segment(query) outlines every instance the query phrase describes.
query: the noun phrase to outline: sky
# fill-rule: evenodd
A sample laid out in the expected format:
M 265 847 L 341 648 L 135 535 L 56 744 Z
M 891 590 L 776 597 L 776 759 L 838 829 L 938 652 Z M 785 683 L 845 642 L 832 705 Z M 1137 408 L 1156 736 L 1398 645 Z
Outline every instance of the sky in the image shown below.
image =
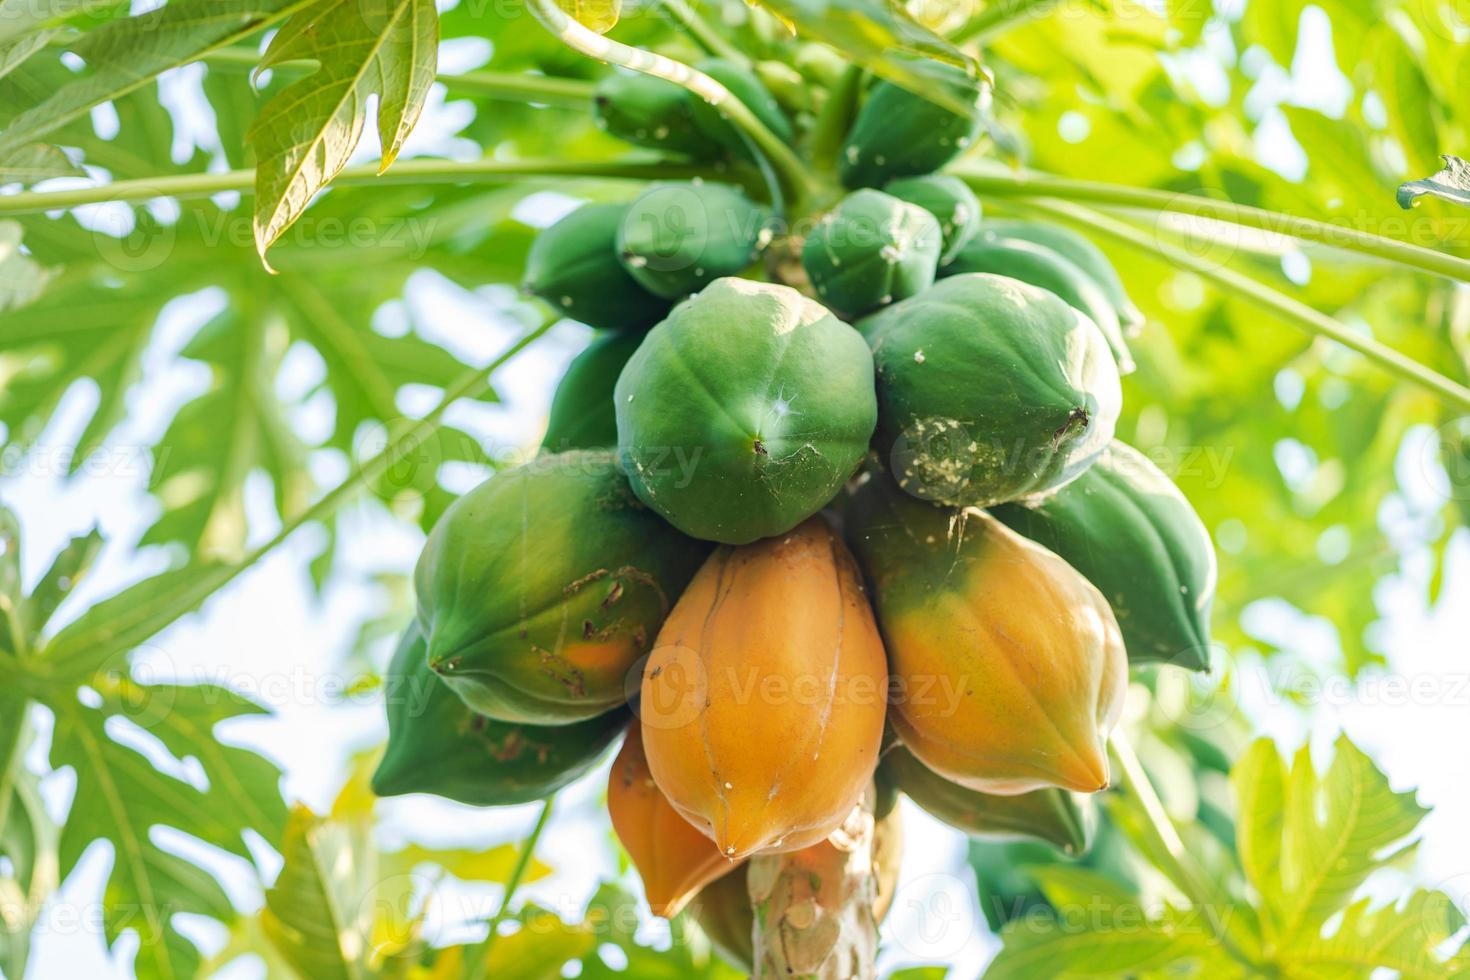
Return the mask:
M 1470 623 L 1470 532 L 1454 538 L 1439 606 L 1425 607 L 1428 555 L 1405 535 L 1406 573 L 1382 584 L 1378 597 L 1388 664 L 1350 686 L 1327 685 L 1305 710 L 1275 692 L 1284 679 L 1300 690 L 1304 678 L 1330 674 L 1336 650 L 1330 626 L 1280 604 L 1261 603 L 1248 614 L 1246 628 L 1263 643 L 1285 648 L 1294 676 L 1244 650 L 1232 660 L 1241 702 L 1258 729 L 1291 750 L 1307 742 L 1322 757 L 1343 730 L 1387 771 L 1396 789 L 1418 788 L 1420 801 L 1436 808 L 1425 824 L 1412 876 L 1465 902 L 1470 892 L 1470 761 L 1470 671 L 1465 655 Z M 341 783 L 349 758 L 381 743 L 387 729 L 377 697 L 343 695 L 343 663 L 360 623 L 386 601 L 375 575 L 409 570 L 422 544 L 422 534 L 361 505 L 346 512 L 340 573 L 320 599 L 313 594 L 306 567 L 320 546 L 319 533 L 306 529 L 187 618 L 141 648 L 134 662 L 147 679 L 227 683 L 270 705 L 275 714 L 222 727 L 225 739 L 258 749 L 283 766 L 285 796 L 324 811 Z M 94 572 L 62 610 L 62 619 L 166 565 L 167 554 L 133 549 L 155 506 L 143 493 L 149 462 L 137 448 L 156 439 L 177 407 L 209 383 L 203 367 L 177 361 L 174 355 L 221 302 L 208 293 L 180 299 L 165 312 L 148 355 L 144 382 L 130 397 L 127 420 L 106 446 L 101 464 L 79 480 L 65 481 L 60 454 L 74 443 L 98 394 L 84 383 L 70 391 L 30 458 L 0 474 L 0 497 L 22 520 L 26 585 L 33 583 L 68 537 L 99 525 L 109 542 Z M 960 964 L 957 977 L 975 976 L 995 947 L 980 919 L 962 837 L 905 803 L 907 852 L 897 901 L 884 929 L 886 966 L 942 960 Z M 535 445 L 556 377 L 589 335 L 585 328 L 566 322 L 493 377 L 503 404 L 460 408 L 449 419 L 498 447 Z M 527 887 L 525 896 L 575 915 L 599 880 L 616 873 L 599 800 L 606 767 L 563 795 L 539 853 L 558 872 Z M 127 977 L 128 940 L 109 958 L 95 929 L 76 925 L 94 915 L 112 855 L 101 843 L 87 853 L 37 934 L 31 976 Z M 403 307 L 385 312 L 377 329 L 398 330 L 408 322 L 476 363 L 486 363 L 516 337 L 493 294 L 469 294 L 428 272 L 414 277 Z M 520 838 L 536 819 L 536 806 L 480 810 L 420 796 L 381 803 L 381 842 L 390 849 L 405 843 L 481 847 Z M 1422 466 L 1427 430 L 1407 436 L 1398 467 L 1403 493 L 1384 507 L 1385 527 L 1405 526 L 1443 494 L 1433 469 Z M 181 123 L 181 155 L 195 139 L 208 148 L 212 124 L 198 91 L 199 70 L 186 68 L 165 78 L 167 101 Z M 494 912 L 494 890 L 450 887 L 440 892 L 430 930 L 441 942 L 473 937 L 458 922 Z M 445 102 L 438 91 L 404 154 L 463 155 L 469 148 L 453 137 L 467 110 Z M 261 895 L 245 868 L 212 854 L 204 857 L 243 909 L 258 907 Z M 277 527 L 267 481 L 258 476 L 250 481 L 247 503 L 254 540 L 265 540 Z M 307 390 L 320 366 L 305 349 L 289 357 L 280 382 L 282 392 Z M 544 225 L 577 202 L 545 194 L 529 204 L 523 218 Z M 448 47 L 445 70 L 472 68 L 485 52 L 472 41 Z M 47 802 L 60 817 L 73 789 L 70 773 L 46 779 Z M 223 930 L 195 918 L 186 930 L 210 951 L 223 943 Z M 342 476 L 346 461 L 325 453 L 313 463 L 324 487 Z M 437 398 L 435 392 L 407 390 L 399 398 L 405 414 L 422 412 Z M 263 976 L 259 963 L 239 962 L 223 974 L 233 979 Z M 308 431 L 324 423 L 309 407 L 294 421 Z M 1404 884 L 1392 877 L 1377 886 L 1390 897 Z M 29 758 L 39 768 L 47 745 L 44 735 Z M 359 154 L 366 160 L 376 138 L 368 132 Z M 467 490 L 476 474 L 456 475 Z

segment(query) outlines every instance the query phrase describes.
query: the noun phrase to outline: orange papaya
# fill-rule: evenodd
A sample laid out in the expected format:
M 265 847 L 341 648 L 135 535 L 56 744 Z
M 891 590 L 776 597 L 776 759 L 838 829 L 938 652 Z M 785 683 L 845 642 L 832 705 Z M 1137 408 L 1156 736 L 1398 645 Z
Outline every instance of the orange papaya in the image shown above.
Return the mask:
M 655 915 L 671 919 L 704 887 L 738 867 L 725 857 L 710 839 L 690 824 L 668 801 L 651 776 L 638 727 L 634 725 L 613 764 L 608 783 L 608 808 L 613 828 L 641 877 L 648 902 Z
M 734 860 L 762 850 L 795 850 L 821 841 L 846 818 L 870 784 L 883 734 L 887 672 L 881 643 L 854 559 L 824 520 L 814 516 L 785 535 L 743 546 L 718 548 L 696 574 L 661 629 L 644 673 L 640 710 L 644 743 L 653 777 L 675 807 Z
M 847 534 L 871 587 L 892 673 L 890 720 L 902 742 L 923 764 L 948 779 L 982 793 L 1017 794 L 1052 786 L 1083 792 L 1097 791 L 1108 784 L 1106 739 L 1121 711 L 1127 683 L 1127 663 L 1119 629 L 1106 600 L 1083 576 L 1055 554 L 1017 534 L 980 509 L 939 507 L 912 498 L 883 473 L 869 470 L 843 503 Z

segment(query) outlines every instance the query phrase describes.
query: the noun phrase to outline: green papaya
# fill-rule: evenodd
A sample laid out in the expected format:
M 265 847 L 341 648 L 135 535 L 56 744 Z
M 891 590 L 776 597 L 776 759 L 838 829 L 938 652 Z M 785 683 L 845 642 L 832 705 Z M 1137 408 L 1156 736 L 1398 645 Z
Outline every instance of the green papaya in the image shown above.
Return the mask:
M 615 400 L 621 460 L 637 496 L 681 531 L 698 538 L 736 545 L 787 532 L 829 502 L 865 456 L 876 419 L 871 355 L 859 334 L 820 305 L 788 287 L 726 277 L 679 306 L 649 333 L 617 381 Z
M 801 255 L 803 266 L 820 300 L 837 314 L 849 319 L 860 316 L 888 303 L 908 298 L 931 286 L 935 278 L 943 240 L 938 220 L 925 209 L 876 190 L 864 189 L 848 195 L 813 228 L 804 241 Z
M 943 240 L 940 262 L 942 266 L 952 260 L 975 236 L 979 229 L 982 210 L 979 200 L 969 186 L 958 178 L 948 175 L 933 174 L 901 178 L 888 182 L 884 187 L 885 192 L 899 199 L 918 206 L 929 212 L 939 221 Z
M 698 160 L 716 159 L 724 156 L 723 147 L 713 143 L 695 121 L 694 106 L 696 99 L 683 87 L 665 79 L 641 73 L 618 73 L 603 77 L 594 89 L 594 111 L 598 124 L 610 134 L 631 144 L 682 154 Z
M 514 805 L 548 797 L 588 772 L 628 724 L 631 714 L 621 708 L 573 725 L 543 727 L 496 721 L 471 710 L 429 669 L 426 642 L 416 623 L 404 632 L 384 680 L 389 733 L 386 751 L 371 778 L 372 791 L 379 796 L 429 793 L 474 806 Z
M 554 452 L 575 449 L 611 448 L 617 444 L 613 391 L 618 375 L 641 341 L 641 335 L 610 332 L 597 337 L 570 363 L 553 396 L 542 448 Z
M 1078 475 L 1108 446 L 1122 405 L 1118 369 L 1097 326 L 1052 293 L 1010 278 L 984 274 L 964 274 L 943 279 L 919 295 L 881 310 L 857 325 L 872 346 L 878 382 L 879 422 L 875 444 L 903 488 L 919 498 L 957 505 L 988 506 L 1058 488 Z
M 1048 223 L 1014 219 L 985 221 L 982 230 L 997 237 L 1027 240 L 1051 249 L 1075 264 L 1097 283 L 1113 306 L 1126 334 L 1133 335 L 1140 329 L 1145 321 L 1144 315 L 1128 295 L 1122 280 L 1105 253 L 1090 240 L 1067 227 Z
M 616 240 L 628 207 L 622 204 L 587 204 L 565 216 L 536 236 L 528 255 L 523 286 L 525 291 L 543 298 L 566 316 L 598 329 L 643 331 L 665 316 L 671 304 L 646 290 L 617 260 Z
M 1048 496 L 993 508 L 992 514 L 1013 529 L 1061 556 L 1103 593 L 1115 613 L 1131 663 L 1166 662 L 1202 672 L 1210 668 L 1209 616 L 1216 582 L 1216 559 L 1208 532 L 1186 498 L 1162 471 L 1135 449 L 1115 440 L 1080 477 Z
M 880 763 L 879 776 L 892 783 L 930 815 L 974 837 L 997 840 L 1034 839 L 1053 845 L 1067 855 L 1076 856 L 1087 851 L 1095 823 L 1095 815 L 1085 797 L 1057 788 L 1047 788 L 1011 796 L 1006 796 L 977 792 L 946 779 L 925 766 L 900 744 L 886 751 Z
M 415 571 L 419 622 L 427 637 L 429 665 L 469 707 L 498 720 L 536 725 L 566 725 L 600 715 L 625 703 L 629 672 L 650 648 L 664 617 L 710 549 L 672 529 L 634 497 L 611 451 L 577 451 L 542 455 L 527 464 L 498 473 L 454 502 L 434 525 Z
M 989 273 L 1011 277 L 1052 292 L 1092 320 L 1101 330 L 1122 374 L 1130 373 L 1135 366 L 1115 310 L 1095 281 L 1072 262 L 1047 247 L 1020 239 L 997 238 L 983 231 L 980 236 L 962 249 L 941 272 L 945 275 L 972 273 Z
M 631 277 L 649 292 L 666 299 L 683 299 L 719 277 L 739 274 L 752 264 L 772 238 L 772 214 L 732 185 L 696 181 L 663 183 L 650 187 L 631 202 L 617 233 L 616 256 Z
M 879 187 L 892 178 L 934 173 L 972 144 L 981 133 L 990 93 L 989 83 L 957 67 L 935 64 L 933 83 L 974 108 L 964 116 L 886 80 L 874 85 L 853 123 L 839 159 L 839 177 L 846 188 Z
M 737 99 L 774 135 L 783 142 L 790 143 L 793 137 L 792 125 L 777 101 L 758 76 L 749 69 L 726 60 L 713 58 L 697 62 L 694 67 L 722 85 Z M 750 149 L 742 133 L 717 107 L 698 98 L 690 96 L 695 122 L 707 138 L 739 158 L 750 158 Z

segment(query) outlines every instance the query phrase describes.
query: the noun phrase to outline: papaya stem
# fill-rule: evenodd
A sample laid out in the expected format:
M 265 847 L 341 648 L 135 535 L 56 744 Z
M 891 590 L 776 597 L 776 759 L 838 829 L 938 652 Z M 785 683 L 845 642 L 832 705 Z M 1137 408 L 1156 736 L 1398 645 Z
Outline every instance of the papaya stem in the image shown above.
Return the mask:
M 818 113 L 811 135 L 811 156 L 818 166 L 825 171 L 835 172 L 838 164 L 838 156 L 855 115 L 864 72 L 859 65 L 848 65 L 834 87 L 829 91 L 827 99 Z
M 555 794 L 545 801 L 532 831 L 523 843 L 511 873 L 507 880 L 503 897 L 495 914 L 490 921 L 488 935 L 479 948 L 477 962 L 466 972 L 466 980 L 482 980 L 486 975 L 490 954 L 498 935 L 498 928 L 508 914 L 512 901 L 526 874 L 536 846 L 549 820 L 555 799 Z
M 492 98 L 530 102 L 588 111 L 592 109 L 594 84 L 580 79 L 570 79 L 519 72 L 501 72 L 477 70 L 461 73 L 439 73 L 435 79 L 450 91 Z M 256 68 L 260 60 L 259 52 L 241 47 L 229 47 L 206 53 L 198 60 L 212 67 L 250 71 Z M 272 66 L 271 71 L 304 72 L 316 70 L 314 61 L 283 61 Z
M 605 161 L 580 161 L 541 159 L 507 161 L 490 159 L 463 161 L 424 158 L 401 161 L 380 176 L 378 163 L 345 168 L 333 181 L 333 185 L 498 182 L 522 178 L 572 177 L 646 181 L 675 178 L 716 178 L 751 186 L 749 168 L 723 169 L 707 165 L 669 162 L 651 156 Z M 0 214 L 25 214 L 111 201 L 139 201 L 163 197 L 184 198 L 207 196 L 226 191 L 253 193 L 255 170 L 247 168 L 217 173 L 175 175 L 117 181 L 95 186 L 0 195 Z
M 772 133 L 747 106 L 718 81 L 691 67 L 659 54 L 627 45 L 597 34 L 570 17 L 552 0 L 528 0 L 530 10 L 544 26 L 571 47 L 592 58 L 674 82 L 720 110 L 753 142 L 775 171 L 788 192 L 799 201 L 812 195 L 816 182 L 806 166 L 790 147 Z
M 1470 389 L 1370 337 L 1352 330 L 1336 320 L 1293 298 L 1246 275 L 1197 257 L 1182 248 L 1156 239 L 1125 223 L 1093 210 L 1052 200 L 1028 198 L 1022 203 L 1026 209 L 1095 231 L 1103 236 L 1152 254 L 1179 268 L 1188 270 L 1259 307 L 1280 316 L 1309 333 L 1335 341 L 1361 354 L 1386 371 L 1423 388 L 1461 410 L 1470 410 Z
M 1046 198 L 1192 215 L 1230 223 L 1363 254 L 1461 281 L 1470 282 L 1470 260 L 1407 242 L 1322 221 L 1194 195 L 1065 178 L 1036 173 L 964 168 L 954 171 L 978 193 L 999 197 Z
M 749 58 L 711 28 L 707 22 L 684 0 L 663 0 L 663 5 L 689 35 L 711 55 L 729 61 L 742 67 L 749 67 L 751 63 Z
M 69 636 L 65 648 L 44 650 L 41 657 L 24 662 L 24 673 L 46 683 L 90 677 L 120 649 L 136 646 L 186 615 L 289 538 L 304 525 L 325 519 L 372 481 L 412 453 L 438 430 L 448 409 L 463 398 L 479 396 L 488 386 L 491 374 L 549 331 L 557 320 L 549 318 L 506 349 L 488 365 L 469 371 L 448 388 L 438 404 L 379 452 L 305 510 L 283 523 L 277 534 L 244 556 L 239 563 L 204 567 L 184 585 L 172 591 L 151 596 L 84 631 Z

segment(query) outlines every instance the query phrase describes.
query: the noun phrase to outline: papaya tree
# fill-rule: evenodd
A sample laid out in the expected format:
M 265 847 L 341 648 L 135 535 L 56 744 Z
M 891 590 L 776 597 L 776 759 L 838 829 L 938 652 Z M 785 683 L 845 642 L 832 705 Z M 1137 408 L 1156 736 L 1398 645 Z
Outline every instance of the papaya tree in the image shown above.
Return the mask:
M 1264 737 L 1251 666 L 1302 667 L 1282 624 L 1313 616 L 1333 637 L 1326 679 L 1351 685 L 1399 668 L 1386 588 L 1423 580 L 1424 603 L 1461 611 L 1470 482 L 1470 253 L 1462 49 L 1470 24 L 1451 4 L 1158 4 L 837 0 L 449 0 L 0 0 L 0 421 L 4 427 L 0 561 L 0 974 L 56 972 L 48 919 L 108 851 L 95 939 L 139 978 L 212 975 L 253 957 L 281 977 L 846 977 L 971 975 L 978 942 L 990 977 L 1452 977 L 1470 974 L 1454 875 L 1380 882 L 1413 866 L 1426 810 L 1344 734 L 1322 753 Z M 338 671 L 380 703 L 387 741 L 354 755 L 324 814 L 282 788 L 298 764 L 227 734 L 284 706 L 227 681 L 154 673 L 159 652 L 300 550 L 318 621 L 353 568 L 364 516 L 414 540 L 418 558 L 387 571 Z M 582 793 L 618 870 L 569 909 L 538 902 L 537 882 L 580 860 L 544 847 L 560 801 Z M 969 923 L 931 933 L 934 891 L 903 877 L 923 819 L 967 838 Z M 382 822 L 404 798 L 494 819 L 493 839 L 389 846 Z M 71 516 L 77 488 L 129 494 L 130 531 L 106 534 Z M 490 311 L 457 335 L 418 304 L 431 287 Z M 1265 687 L 1308 724 L 1342 721 L 1276 672 Z M 494 897 L 443 934 L 445 879 Z M 214 861 L 226 861 L 259 899 L 226 891 Z M 512 407 L 524 387 L 545 395 L 530 419 Z M 498 412 L 518 422 L 511 438 L 476 421 Z M 193 379 L 160 396 L 159 375 Z

